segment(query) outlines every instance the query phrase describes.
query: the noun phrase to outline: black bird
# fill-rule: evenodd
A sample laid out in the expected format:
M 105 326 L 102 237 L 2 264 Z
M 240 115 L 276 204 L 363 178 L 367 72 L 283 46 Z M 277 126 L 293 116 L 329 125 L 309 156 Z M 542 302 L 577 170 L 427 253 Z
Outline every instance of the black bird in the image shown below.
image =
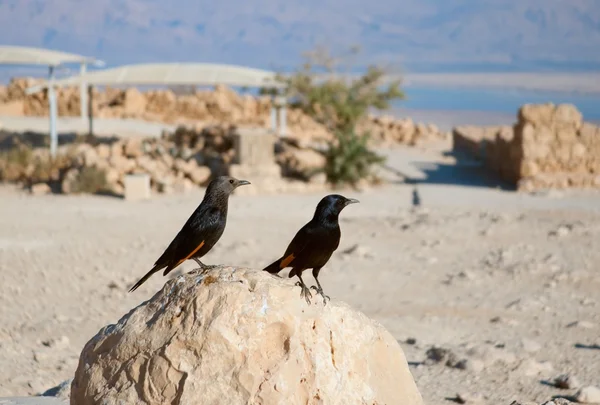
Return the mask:
M 417 186 L 414 186 L 412 193 L 412 206 L 415 207 L 421 206 L 421 199 Z
M 338 219 L 340 213 L 347 205 L 360 202 L 355 199 L 351 199 L 335 194 L 324 197 L 318 204 L 312 219 L 298 231 L 282 257 L 262 270 L 275 274 L 287 267 L 292 267 L 288 277 L 298 276 L 300 281 L 296 284 L 302 287 L 301 295 L 310 305 L 310 299 L 312 295 L 301 277 L 303 270 L 311 268 L 318 287 L 313 287 L 325 300 L 330 298 L 325 295 L 318 279 L 319 271 L 328 261 L 334 251 L 338 248 L 341 235 Z
M 164 252 L 158 259 L 151 270 L 136 283 L 129 291 L 134 291 L 155 273 L 165 268 L 163 276 L 168 274 L 172 270 L 188 259 L 193 259 L 205 270 L 212 266 L 206 266 L 199 260 L 215 245 L 222 235 L 226 225 L 229 196 L 237 187 L 250 184 L 250 182 L 226 176 L 221 176 L 212 180 L 208 186 L 202 201 Z

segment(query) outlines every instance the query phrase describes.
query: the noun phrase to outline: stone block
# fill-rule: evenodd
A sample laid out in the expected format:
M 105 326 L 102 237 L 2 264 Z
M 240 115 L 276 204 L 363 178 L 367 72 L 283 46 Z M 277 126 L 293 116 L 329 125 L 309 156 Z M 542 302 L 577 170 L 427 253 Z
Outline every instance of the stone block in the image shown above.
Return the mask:
M 130 201 L 136 201 L 140 200 L 149 199 L 151 194 L 150 175 L 143 173 L 138 174 L 134 174 L 126 175 L 124 179 L 125 196 L 125 200 Z
M 275 137 L 274 133 L 264 128 L 238 128 L 233 135 L 235 154 L 233 161 L 234 164 L 253 166 L 257 165 L 267 165 L 273 163 L 275 159 L 274 154 L 274 149 Z

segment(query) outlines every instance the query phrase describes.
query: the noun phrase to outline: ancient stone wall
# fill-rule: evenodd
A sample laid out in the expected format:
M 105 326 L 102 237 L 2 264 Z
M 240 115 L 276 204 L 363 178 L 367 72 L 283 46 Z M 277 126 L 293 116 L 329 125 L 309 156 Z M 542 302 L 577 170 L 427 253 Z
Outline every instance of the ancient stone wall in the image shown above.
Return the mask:
M 565 104 L 559 105 L 548 104 L 538 105 L 524 105 L 519 111 L 517 123 L 512 127 L 492 127 L 486 128 L 468 127 L 456 128 L 453 132 L 454 148 L 468 151 L 474 156 L 482 159 L 490 169 L 521 190 L 530 191 L 553 188 L 577 188 L 600 187 L 600 127 L 584 122 L 581 114 L 574 106 Z
M 591 187 L 600 187 L 600 128 L 589 123 L 584 123 L 581 113 L 572 105 L 525 105 L 519 112 L 519 120 L 515 127 L 515 136 L 513 142 L 519 145 L 519 151 L 515 154 L 519 159 L 519 188 L 527 190 L 546 188 Z
M 156 90 L 141 92 L 137 88 L 119 89 L 105 87 L 102 92 L 95 88 L 92 94 L 92 112 L 96 118 L 133 118 L 156 122 L 185 125 L 200 123 L 207 125 L 224 124 L 267 128 L 271 126 L 271 100 L 269 96 L 256 97 L 247 94 L 242 95 L 225 86 L 215 86 L 214 90 L 197 91 L 191 94 L 177 95 L 172 90 Z M 369 132 L 374 143 L 381 144 L 414 144 L 443 138 L 447 135 L 433 125 L 415 123 L 409 119 L 398 119 L 387 116 L 369 116 L 360 122 L 357 129 L 361 132 Z M 31 95 L 24 94 L 27 88 L 39 83 L 37 79 L 17 79 L 12 80 L 7 87 L 0 86 L 0 115 L 48 116 L 48 94 L 42 91 Z M 299 109 L 289 108 L 287 112 L 287 131 L 291 137 L 306 141 L 325 140 L 331 139 L 333 135 L 322 125 Z M 57 89 L 57 107 L 59 116 L 80 116 L 80 93 L 77 87 Z

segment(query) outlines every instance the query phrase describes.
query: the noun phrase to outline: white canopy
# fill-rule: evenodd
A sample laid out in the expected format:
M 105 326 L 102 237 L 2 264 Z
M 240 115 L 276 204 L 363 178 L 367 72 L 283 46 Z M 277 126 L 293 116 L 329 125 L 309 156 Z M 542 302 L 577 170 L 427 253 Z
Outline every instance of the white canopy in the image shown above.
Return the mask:
M 71 77 L 54 81 L 54 86 L 61 87 L 78 85 L 82 82 L 92 85 L 188 85 L 208 86 L 222 84 L 230 86 L 251 87 L 283 87 L 282 83 L 276 81 L 276 73 L 263 70 L 230 65 L 194 63 L 158 63 L 156 64 L 148 64 L 130 65 L 90 72 L 84 75 Z M 28 89 L 29 93 L 36 92 L 48 87 L 48 82 Z
M 91 63 L 98 62 L 95 58 L 69 53 L 39 48 L 10 46 L 0 46 L 0 64 L 27 65 L 56 66 L 64 64 L 75 63 L 79 64 L 84 63 Z

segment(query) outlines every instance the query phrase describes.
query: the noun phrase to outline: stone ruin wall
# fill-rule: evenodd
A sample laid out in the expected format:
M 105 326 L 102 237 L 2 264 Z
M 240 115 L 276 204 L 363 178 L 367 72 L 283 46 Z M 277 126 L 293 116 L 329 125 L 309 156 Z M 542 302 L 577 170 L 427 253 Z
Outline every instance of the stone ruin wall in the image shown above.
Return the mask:
M 106 86 L 102 92 L 94 88 L 92 98 L 92 113 L 95 118 L 130 118 L 163 123 L 202 127 L 225 124 L 239 126 L 271 128 L 271 96 L 261 96 L 257 97 L 247 94 L 239 94 L 232 89 L 218 84 L 213 90 L 198 90 L 192 93 L 178 95 L 168 89 L 161 89 L 142 92 L 135 88 L 119 89 Z M 368 116 L 358 124 L 358 131 L 368 132 L 373 143 L 380 145 L 406 144 L 413 145 L 447 138 L 449 134 L 430 124 L 415 123 L 409 118 L 398 119 L 390 116 Z M 29 78 L 13 78 L 8 86 L 0 86 L 0 115 L 17 116 L 47 116 L 49 110 L 47 92 L 42 92 L 26 95 L 26 89 L 40 83 L 40 80 Z M 295 108 L 287 108 L 287 129 L 289 136 L 310 142 L 316 140 L 330 140 L 333 136 L 327 128 L 299 109 Z M 78 87 L 57 88 L 57 111 L 59 116 L 80 116 L 80 93 Z
M 486 166 L 506 181 L 516 186 L 518 190 L 529 191 L 548 189 L 583 188 L 600 188 L 600 127 L 584 121 L 582 115 L 574 106 L 565 104 L 560 105 L 544 104 L 542 105 L 525 105 L 519 110 L 517 123 L 511 127 L 458 127 L 453 130 L 454 148 L 468 151 L 472 155 L 485 161 Z

